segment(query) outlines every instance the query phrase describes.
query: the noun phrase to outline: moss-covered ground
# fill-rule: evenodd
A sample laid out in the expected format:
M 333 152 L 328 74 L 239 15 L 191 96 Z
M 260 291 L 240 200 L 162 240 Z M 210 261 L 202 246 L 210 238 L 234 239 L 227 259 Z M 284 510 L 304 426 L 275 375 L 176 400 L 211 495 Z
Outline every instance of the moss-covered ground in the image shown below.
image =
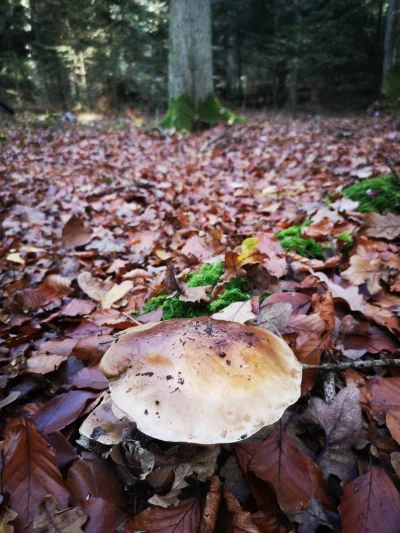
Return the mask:
M 225 291 L 216 299 L 208 303 L 204 302 L 184 302 L 179 299 L 179 294 L 175 294 L 172 298 L 165 295 L 157 296 L 150 299 L 146 303 L 143 308 L 143 312 L 150 312 L 162 307 L 163 311 L 162 319 L 167 320 L 173 318 L 192 318 L 200 316 L 209 316 L 214 313 L 218 312 L 233 302 L 249 300 L 250 294 L 246 281 L 243 279 L 233 279 L 226 284 Z M 223 272 L 223 266 L 221 262 L 203 265 L 199 272 L 190 273 L 188 276 L 188 287 L 210 286 L 216 286 Z
M 383 213 L 386 210 L 400 212 L 400 182 L 395 176 L 390 175 L 369 179 L 363 180 L 356 184 L 346 188 L 342 191 L 345 196 L 355 201 L 359 202 L 358 210 L 363 213 L 371 211 L 379 213 Z
M 292 252 L 294 251 L 301 256 L 309 258 L 322 259 L 324 258 L 324 247 L 312 238 L 304 238 L 301 233 L 302 227 L 310 225 L 312 221 L 308 221 L 300 225 L 295 225 L 290 227 L 275 234 L 275 235 L 286 252 Z

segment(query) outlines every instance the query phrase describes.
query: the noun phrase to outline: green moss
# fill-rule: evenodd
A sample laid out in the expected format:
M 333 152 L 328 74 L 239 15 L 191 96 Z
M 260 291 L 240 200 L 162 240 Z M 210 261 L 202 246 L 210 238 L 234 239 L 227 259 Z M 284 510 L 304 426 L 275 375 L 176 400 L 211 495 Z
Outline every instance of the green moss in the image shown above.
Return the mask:
M 304 257 L 310 258 L 323 259 L 324 257 L 323 253 L 324 247 L 313 239 L 309 238 L 302 238 L 301 231 L 302 226 L 310 225 L 308 221 L 301 226 L 297 224 L 275 234 L 275 236 L 279 239 L 280 243 L 287 253 L 294 250 L 296 253 Z
M 211 313 L 215 313 L 220 311 L 232 303 L 240 301 L 245 301 L 250 298 L 250 294 L 248 289 L 247 282 L 243 279 L 234 279 L 227 283 L 225 290 L 219 298 L 211 302 L 209 306 Z
M 175 99 L 170 100 L 167 115 L 159 122 L 159 126 L 163 128 L 175 128 L 180 131 L 193 131 L 197 126 L 206 127 L 213 126 L 220 121 L 225 121 L 231 124 L 245 122 L 236 115 L 223 107 L 218 101 L 213 94 L 209 94 L 205 99 L 197 103 L 197 107 L 189 96 L 185 95 Z
M 336 235 L 336 238 L 346 243 L 352 243 L 353 240 L 352 237 L 348 231 L 344 231 L 343 233 L 339 234 Z
M 272 293 L 271 291 L 267 291 L 265 292 L 260 295 L 259 301 L 260 305 L 265 299 L 269 297 Z
M 199 272 L 188 273 L 188 288 L 211 285 L 214 287 L 218 282 L 223 273 L 223 266 L 221 261 L 209 264 L 204 264 L 201 268 Z
M 395 176 L 390 175 L 371 179 L 365 179 L 354 185 L 343 190 L 344 195 L 353 200 L 359 202 L 359 206 L 358 210 L 361 212 L 367 212 L 371 211 L 381 213 L 386 210 L 399 212 L 400 196 L 400 185 Z M 379 190 L 379 194 L 375 197 L 368 197 L 367 191 Z
M 171 298 L 165 295 L 157 296 L 149 299 L 143 308 L 143 312 L 150 312 L 162 307 L 163 311 L 162 319 L 167 320 L 173 318 L 192 318 L 200 316 L 208 316 L 223 309 L 230 304 L 237 301 L 245 301 L 249 299 L 250 295 L 246 281 L 243 279 L 233 279 L 226 284 L 225 290 L 219 298 L 209 303 L 201 302 L 196 303 L 192 302 L 181 302 L 178 293 Z M 221 263 L 203 265 L 199 273 L 190 274 L 189 286 L 192 287 L 211 285 L 215 286 L 218 282 L 219 278 L 223 272 L 223 268 Z M 202 278 L 203 283 L 199 283 Z
M 175 128 L 180 131 L 193 131 L 193 119 L 195 111 L 193 101 L 187 96 L 184 95 L 178 98 L 170 100 L 167 115 L 159 122 L 159 126 L 166 129 Z

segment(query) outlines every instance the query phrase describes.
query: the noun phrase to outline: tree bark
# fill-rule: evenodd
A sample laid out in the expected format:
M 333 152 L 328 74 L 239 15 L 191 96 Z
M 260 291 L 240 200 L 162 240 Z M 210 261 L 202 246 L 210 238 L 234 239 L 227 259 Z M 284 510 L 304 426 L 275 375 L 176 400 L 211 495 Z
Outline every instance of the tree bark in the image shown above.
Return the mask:
M 396 58 L 396 43 L 398 37 L 397 33 L 399 30 L 400 22 L 399 24 L 400 16 L 400 0 L 390 0 L 388 6 L 386 22 L 384 46 L 383 73 L 383 79 L 398 58 Z
M 174 127 L 178 129 L 192 131 L 198 125 L 211 125 L 221 119 L 234 120 L 235 116 L 222 108 L 214 97 L 212 59 L 211 34 L 211 11 L 210 0 L 171 0 L 169 19 L 169 70 L 168 74 L 169 90 L 169 109 L 167 114 L 160 123 L 160 127 Z

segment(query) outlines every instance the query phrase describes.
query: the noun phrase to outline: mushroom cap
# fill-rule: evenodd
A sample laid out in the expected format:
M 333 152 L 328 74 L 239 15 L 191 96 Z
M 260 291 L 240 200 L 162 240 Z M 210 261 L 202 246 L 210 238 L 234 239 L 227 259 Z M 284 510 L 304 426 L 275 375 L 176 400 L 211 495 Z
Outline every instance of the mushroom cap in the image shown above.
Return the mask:
M 302 373 L 302 368 L 292 351 L 282 339 L 264 329 L 206 317 L 192 319 L 173 319 L 150 326 L 133 328 L 123 335 L 106 351 L 99 368 L 110 381 L 112 400 L 143 433 L 163 441 L 208 444 L 235 442 L 248 437 L 263 427 L 279 420 L 285 409 L 299 398 Z

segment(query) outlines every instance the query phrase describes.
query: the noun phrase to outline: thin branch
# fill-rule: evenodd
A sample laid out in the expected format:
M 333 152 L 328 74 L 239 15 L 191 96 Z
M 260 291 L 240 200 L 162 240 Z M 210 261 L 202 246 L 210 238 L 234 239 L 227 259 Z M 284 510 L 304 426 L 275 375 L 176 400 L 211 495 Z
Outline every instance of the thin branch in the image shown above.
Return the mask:
M 380 360 L 357 361 L 347 362 L 343 362 L 327 363 L 319 365 L 312 365 L 301 363 L 304 370 L 315 370 L 332 371 L 330 370 L 338 371 L 348 369 L 368 369 L 376 367 L 381 367 L 400 366 L 400 359 L 382 359 Z

